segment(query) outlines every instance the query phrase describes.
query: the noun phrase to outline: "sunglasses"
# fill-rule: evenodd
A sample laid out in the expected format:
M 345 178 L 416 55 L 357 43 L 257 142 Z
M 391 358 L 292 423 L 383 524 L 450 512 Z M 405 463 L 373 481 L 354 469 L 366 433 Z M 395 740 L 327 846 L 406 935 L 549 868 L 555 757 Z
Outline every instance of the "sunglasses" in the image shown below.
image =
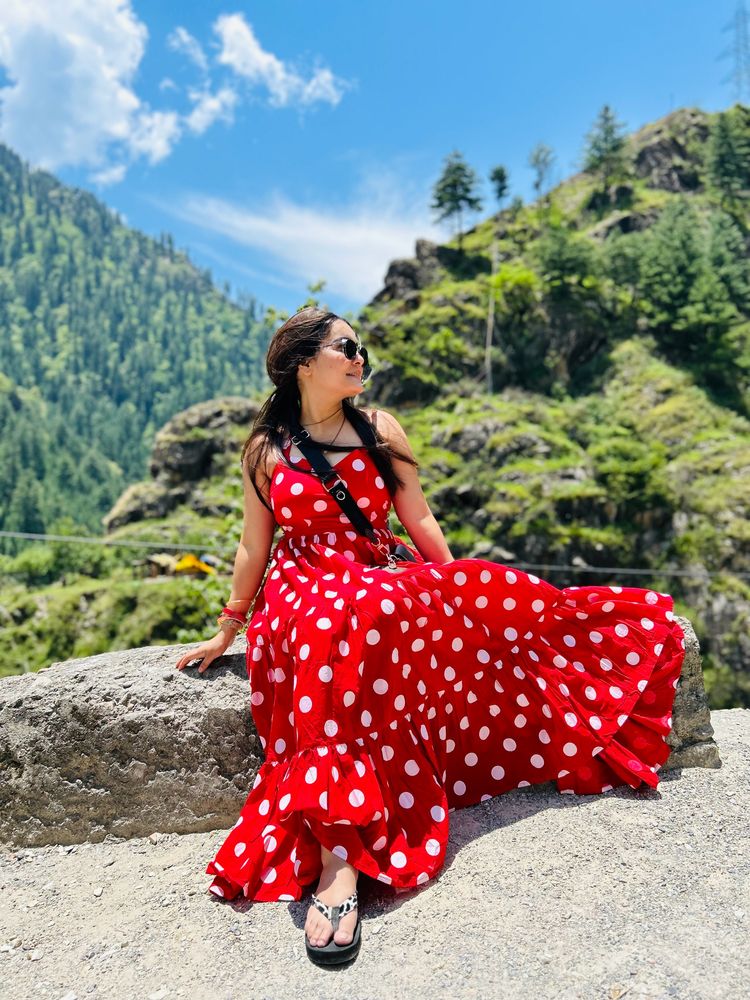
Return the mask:
M 343 353 L 348 360 L 353 361 L 356 357 L 357 353 L 361 354 L 363 362 L 362 381 L 364 383 L 370 375 L 372 370 L 368 360 L 368 350 L 349 337 L 342 337 L 325 345 Z

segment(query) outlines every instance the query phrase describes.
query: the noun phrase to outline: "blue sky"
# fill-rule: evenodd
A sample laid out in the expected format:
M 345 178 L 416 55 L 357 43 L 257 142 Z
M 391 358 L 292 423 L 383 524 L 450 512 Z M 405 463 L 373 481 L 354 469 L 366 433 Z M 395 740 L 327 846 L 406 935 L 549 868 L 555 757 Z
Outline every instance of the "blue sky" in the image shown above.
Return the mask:
M 631 131 L 684 105 L 714 111 L 730 106 L 738 96 L 731 83 L 730 31 L 737 0 L 632 0 L 626 5 L 597 0 L 529 0 L 525 4 L 486 0 L 427 0 L 227 2 L 220 0 L 4 0 L 0 8 L 0 138 L 32 164 L 48 168 L 64 181 L 91 190 L 135 227 L 155 237 L 165 231 L 216 279 L 267 304 L 293 312 L 306 296 L 308 282 L 326 280 L 325 299 L 336 311 L 357 310 L 379 290 L 391 259 L 413 255 L 415 238 L 448 239 L 448 224 L 435 225 L 428 205 L 447 153 L 458 148 L 483 179 L 486 214 L 496 209 L 486 174 L 498 163 L 509 169 L 511 195 L 534 196 L 528 154 L 538 141 L 553 147 L 556 158 L 553 184 L 578 170 L 584 137 L 605 102 Z

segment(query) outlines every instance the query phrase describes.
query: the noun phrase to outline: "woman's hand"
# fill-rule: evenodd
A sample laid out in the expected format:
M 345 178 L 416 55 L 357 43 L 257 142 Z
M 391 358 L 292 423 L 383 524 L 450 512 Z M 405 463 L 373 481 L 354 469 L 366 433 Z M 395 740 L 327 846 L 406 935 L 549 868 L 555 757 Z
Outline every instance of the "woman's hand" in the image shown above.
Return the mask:
M 234 640 L 236 634 L 229 630 L 222 630 L 217 635 L 181 657 L 176 664 L 176 669 L 182 669 L 192 661 L 198 659 L 203 659 L 202 665 L 197 669 L 199 673 L 203 673 L 213 661 L 224 653 Z

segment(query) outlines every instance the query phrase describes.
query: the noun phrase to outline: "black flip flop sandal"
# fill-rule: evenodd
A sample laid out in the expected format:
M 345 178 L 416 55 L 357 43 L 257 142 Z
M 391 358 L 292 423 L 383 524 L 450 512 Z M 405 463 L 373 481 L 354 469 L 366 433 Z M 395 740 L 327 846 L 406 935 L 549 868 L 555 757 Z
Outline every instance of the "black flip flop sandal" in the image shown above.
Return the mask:
M 334 938 L 341 917 L 355 908 L 358 909 L 357 894 L 356 890 L 340 904 L 331 906 L 325 905 L 313 892 L 312 897 L 313 904 L 331 923 L 333 927 L 333 933 L 327 944 L 321 947 L 312 946 L 306 933 L 305 939 L 307 955 L 314 963 L 325 966 L 346 962 L 354 958 L 359 951 L 361 940 L 361 921 L 358 910 L 357 920 L 351 942 L 344 944 L 338 944 Z

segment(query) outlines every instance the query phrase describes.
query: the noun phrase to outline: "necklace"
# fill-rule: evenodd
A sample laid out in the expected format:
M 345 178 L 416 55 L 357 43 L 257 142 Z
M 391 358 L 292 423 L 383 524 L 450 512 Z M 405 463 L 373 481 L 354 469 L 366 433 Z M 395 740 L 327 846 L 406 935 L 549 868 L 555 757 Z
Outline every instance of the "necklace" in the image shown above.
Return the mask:
M 308 425 L 314 425 L 323 422 L 328 419 L 332 416 L 337 412 L 343 412 L 343 407 L 338 410 L 327 416 L 318 421 L 308 421 Z M 301 426 L 307 426 L 306 424 Z
M 342 414 L 342 421 L 338 429 L 336 434 L 331 442 L 327 443 L 330 445 L 334 444 L 345 422 L 345 414 Z M 323 448 L 323 450 L 328 450 L 327 448 Z

